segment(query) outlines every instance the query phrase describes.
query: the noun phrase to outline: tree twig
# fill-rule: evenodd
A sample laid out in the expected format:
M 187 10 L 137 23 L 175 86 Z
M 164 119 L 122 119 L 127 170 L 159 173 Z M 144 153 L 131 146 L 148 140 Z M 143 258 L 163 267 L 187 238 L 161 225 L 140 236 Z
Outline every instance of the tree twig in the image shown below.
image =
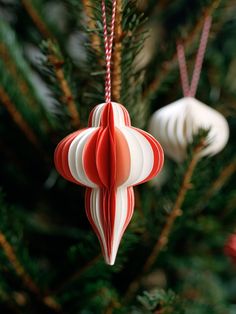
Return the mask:
M 230 178 L 236 171 L 236 157 L 233 161 L 224 168 L 223 169 L 220 173 L 220 174 L 216 179 L 211 186 L 206 192 L 203 196 L 200 201 L 195 208 L 194 212 L 199 213 L 203 210 L 208 202 L 223 186 Z
M 139 276 L 133 280 L 129 286 L 125 295 L 125 301 L 129 301 L 133 296 L 139 288 L 141 282 L 142 276 L 148 272 L 151 268 L 157 259 L 160 253 L 167 243 L 170 234 L 175 221 L 177 217 L 182 215 L 181 207 L 185 199 L 186 193 L 191 187 L 191 179 L 196 166 L 199 159 L 199 152 L 203 149 L 204 145 L 204 140 L 202 140 L 194 149 L 192 158 L 187 168 L 179 191 L 172 210 L 168 217 L 166 222 L 161 232 L 159 237 L 145 263 Z
M 90 39 L 92 47 L 93 48 L 95 52 L 99 52 L 101 44 L 100 38 L 93 30 L 97 29 L 96 28 L 96 23 L 94 17 L 92 5 L 90 0 L 82 0 L 86 16 L 87 16 L 88 20 L 88 27 L 91 32 L 90 33 Z
M 34 294 L 41 300 L 43 304 L 57 312 L 60 310 L 60 306 L 53 298 L 45 296 L 42 295 L 40 290 L 39 288 L 29 274 L 28 274 L 23 266 L 18 259 L 13 248 L 9 242 L 7 240 L 4 234 L 0 231 L 0 245 L 4 251 L 5 255 L 15 271 L 16 274 L 20 277 L 26 288 Z
M 49 61 L 53 67 L 55 75 L 59 84 L 61 92 L 62 92 L 62 98 L 61 100 L 67 105 L 72 121 L 73 126 L 77 128 L 79 128 L 80 123 L 80 119 L 79 115 L 74 99 L 72 92 L 66 79 L 64 74 L 63 67 L 63 60 L 60 60 L 54 52 L 53 47 L 53 42 L 49 40 L 48 48 L 49 46 L 49 55 L 47 56 Z
M 54 39 L 54 37 L 52 33 L 50 31 L 47 26 L 41 18 L 37 11 L 35 9 L 32 3 L 32 1 L 28 0 L 21 0 L 22 3 L 25 8 L 25 9 L 33 21 L 40 32 L 43 36 L 43 37 L 48 38 Z
M 25 286 L 32 292 L 37 295 L 41 294 L 39 289 L 35 283 L 29 275 L 25 270 L 17 258 L 13 248 L 7 240 L 5 236 L 1 231 L 0 233 L 0 245 L 2 248 L 7 258 L 13 267 L 16 273 L 22 280 Z
M 21 79 L 21 74 L 18 70 L 15 63 L 14 63 L 6 46 L 2 42 L 0 45 L 0 51 L 1 59 L 4 61 L 5 65 L 17 84 L 21 93 L 29 100 L 28 102 L 30 106 L 35 107 L 35 102 L 32 98 L 28 97 L 30 96 L 30 91 L 28 86 L 25 80 Z
M 50 293 L 51 295 L 55 295 L 59 293 L 66 287 L 76 280 L 91 267 L 95 265 L 100 259 L 101 258 L 101 254 L 99 254 L 96 256 L 91 260 L 87 263 L 81 268 L 74 273 L 72 274 L 61 283 L 59 285 L 58 284 L 56 289 L 51 291 Z
M 104 311 L 104 314 L 112 314 L 114 313 L 114 309 L 118 309 L 122 307 L 122 305 L 117 301 L 119 300 L 114 299 L 110 301 L 108 305 Z
M 22 94 L 26 98 L 27 102 L 34 112 L 37 110 L 37 106 L 38 104 L 36 99 L 36 102 L 34 97 L 33 97 L 28 84 L 23 75 L 22 76 L 20 72 L 18 69 L 16 64 L 12 58 L 7 47 L 7 46 L 2 43 L 0 43 L 0 54 L 2 59 L 10 74 L 16 83 L 17 86 Z M 51 128 L 50 127 L 47 119 L 45 119 L 45 114 L 44 116 L 44 120 L 42 121 L 47 131 Z
M 0 86 L 0 100 L 7 110 L 13 119 L 13 120 L 19 127 L 23 132 L 30 142 L 36 147 L 41 150 L 41 146 L 38 141 L 37 137 L 28 124 L 24 119 L 21 113 L 17 110 L 15 106 L 12 102 L 8 95 L 2 86 Z

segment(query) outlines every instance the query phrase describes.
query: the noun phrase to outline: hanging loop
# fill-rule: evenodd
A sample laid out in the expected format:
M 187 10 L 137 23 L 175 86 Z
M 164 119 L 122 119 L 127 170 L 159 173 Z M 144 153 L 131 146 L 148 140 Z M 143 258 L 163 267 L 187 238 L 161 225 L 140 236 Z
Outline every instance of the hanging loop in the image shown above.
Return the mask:
M 184 96 L 195 97 L 200 77 L 203 61 L 205 53 L 211 25 L 212 21 L 212 18 L 208 15 L 205 19 L 198 50 L 192 76 L 191 84 L 189 86 L 189 81 L 186 62 L 185 53 L 184 47 L 182 43 L 177 43 L 177 53 L 179 65 L 181 80 L 182 88 Z
M 106 13 L 106 9 L 105 0 L 102 0 L 102 16 L 103 24 L 104 40 L 105 52 L 106 68 L 105 89 L 105 99 L 106 103 L 110 103 L 111 101 L 111 63 L 112 51 L 114 36 L 114 32 L 115 22 L 116 12 L 117 0 L 113 0 L 112 3 L 112 14 L 110 28 L 110 35 L 108 35 L 108 31 Z

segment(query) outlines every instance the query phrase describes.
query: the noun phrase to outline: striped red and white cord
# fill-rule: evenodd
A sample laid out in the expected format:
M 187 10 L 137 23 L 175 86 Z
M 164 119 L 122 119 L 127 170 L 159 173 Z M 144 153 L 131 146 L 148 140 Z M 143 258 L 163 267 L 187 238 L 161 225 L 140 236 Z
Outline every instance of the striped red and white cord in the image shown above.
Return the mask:
M 106 68 L 105 89 L 105 99 L 106 103 L 110 103 L 111 101 L 111 63 L 112 51 L 114 36 L 115 21 L 117 1 L 115 0 L 112 1 L 112 12 L 110 28 L 110 35 L 108 35 L 108 31 L 106 13 L 106 9 L 105 0 L 102 0 L 102 18 L 103 22 L 104 40 L 105 52 Z

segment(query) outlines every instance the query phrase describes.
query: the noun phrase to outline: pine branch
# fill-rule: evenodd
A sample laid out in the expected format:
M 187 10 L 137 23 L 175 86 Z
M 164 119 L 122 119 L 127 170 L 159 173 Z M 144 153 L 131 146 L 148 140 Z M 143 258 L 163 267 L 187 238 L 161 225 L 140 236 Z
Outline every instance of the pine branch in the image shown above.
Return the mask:
M 112 75 L 112 99 L 117 102 L 120 102 L 121 92 L 121 71 L 122 51 L 122 0 L 117 0 L 116 16 L 115 25 L 114 46 L 113 56 Z
M 115 37 L 112 62 L 112 87 L 113 99 L 123 103 L 130 111 L 133 117 L 137 116 L 137 112 L 136 108 L 141 95 L 143 79 L 144 77 L 141 72 L 137 72 L 134 63 L 134 61 L 141 49 L 145 40 L 147 33 L 146 29 L 139 29 L 144 25 L 146 20 L 143 14 L 138 12 L 134 1 L 124 1 L 118 0 L 117 7 Z M 87 33 L 90 38 L 91 44 L 86 45 L 87 51 L 87 66 L 90 70 L 88 73 L 88 80 L 91 82 L 88 86 L 88 92 L 83 95 L 88 98 L 83 100 L 88 103 L 95 102 L 99 102 L 103 101 L 104 82 L 105 68 L 103 42 L 103 32 L 102 21 L 101 2 L 97 0 L 92 1 L 87 0 L 83 0 L 84 6 L 86 6 L 87 14 L 95 22 L 87 27 Z M 108 0 L 108 12 L 111 3 Z M 92 36 L 95 34 L 98 38 Z
M 187 168 L 185 173 L 177 196 L 172 210 L 162 230 L 158 239 L 153 248 L 151 253 L 146 260 L 146 261 L 139 276 L 133 280 L 129 286 L 125 295 L 125 300 L 129 301 L 137 291 L 139 289 L 142 277 L 142 276 L 148 272 L 156 261 L 160 253 L 165 246 L 168 242 L 169 236 L 175 221 L 178 217 L 182 215 L 181 207 L 185 199 L 186 194 L 191 187 L 191 181 L 193 173 L 199 160 L 199 154 L 205 145 L 204 139 L 201 139 L 198 145 L 194 148 L 192 157 Z
M 135 125 L 140 127 L 145 119 L 145 114 L 147 108 L 141 98 L 144 79 L 144 70 L 137 70 L 136 59 L 143 47 L 145 40 L 147 37 L 148 32 L 146 28 L 146 18 L 143 13 L 137 12 L 136 1 L 128 1 L 126 0 L 122 2 L 122 26 L 120 40 L 122 44 L 121 58 L 121 80 L 120 102 L 125 105 L 129 112 L 132 120 Z M 118 78 L 117 83 L 119 87 L 120 81 Z M 117 67 L 118 71 L 119 74 L 119 67 Z
M 224 185 L 236 171 L 236 159 L 232 159 L 234 160 L 225 167 L 223 169 L 220 174 L 212 184 L 210 188 L 208 189 L 197 205 L 194 211 L 194 212 L 199 213 L 205 209 L 206 205 L 213 196 L 220 191 L 220 190 Z
M 37 99 L 37 96 L 33 95 L 31 90 L 32 86 L 29 86 L 28 82 L 24 79 L 23 69 L 18 69 L 18 68 L 12 57 L 9 52 L 7 46 L 2 43 L 0 45 L 0 55 L 1 59 L 5 65 L 6 68 L 9 73 L 14 81 L 16 85 L 19 89 L 20 93 L 24 96 L 27 101 L 27 103 L 34 112 L 40 112 L 43 116 L 44 119 L 43 124 L 45 125 L 45 129 L 49 131 L 50 127 L 49 122 L 45 113 L 45 111 L 39 103 L 39 99 Z
M 104 314 L 112 314 L 114 313 L 114 309 L 119 309 L 123 306 L 117 301 L 119 300 L 115 299 L 111 301 L 104 311 Z
M 175 52 L 170 60 L 166 61 L 163 62 L 163 65 L 159 72 L 157 77 L 154 78 L 154 79 L 147 87 L 143 92 L 143 96 L 142 94 L 143 99 L 148 98 L 152 98 L 153 96 L 157 91 L 162 83 L 168 75 L 177 65 L 177 56 L 176 52 Z M 205 9 L 201 15 L 202 18 L 200 18 L 192 30 L 188 35 L 182 42 L 185 47 L 186 50 L 190 48 L 195 41 L 197 36 L 199 35 L 202 29 L 204 22 L 206 16 L 211 16 L 216 9 L 217 9 L 219 5 L 221 0 L 213 0 L 209 7 L 205 8 Z
M 0 54 L 1 58 L 9 72 L 14 79 L 21 93 L 27 97 L 25 98 L 29 98 L 30 94 L 30 91 L 28 86 L 26 82 L 22 79 L 21 80 L 21 75 L 22 73 L 18 71 L 15 63 L 13 62 L 11 57 L 6 46 L 2 42 L 0 45 Z M 30 106 L 34 107 L 35 106 L 35 102 L 31 97 L 28 102 Z
M 23 52 L 18 39 L 16 38 L 16 34 L 9 24 L 3 21 L 0 21 L 0 83 L 16 105 L 18 109 L 30 124 L 32 121 L 32 126 L 36 125 L 37 121 L 41 120 L 37 128 L 44 132 L 42 133 L 48 132 L 53 124 L 51 117 L 44 104 L 44 100 L 33 79 L 34 74 L 23 55 Z
M 60 306 L 53 298 L 46 296 L 47 297 L 42 296 L 41 292 L 39 288 L 28 273 L 27 273 L 25 269 L 19 260 L 18 260 L 14 250 L 10 243 L 7 240 L 4 234 L 0 231 L 0 245 L 4 251 L 5 255 L 15 271 L 18 276 L 20 277 L 26 288 L 38 297 L 44 305 L 57 312 L 60 311 Z
M 192 158 L 190 162 L 183 178 L 182 184 L 181 186 L 175 202 L 172 210 L 161 232 L 160 236 L 153 249 L 145 264 L 143 269 L 144 273 L 148 272 L 156 260 L 159 255 L 161 251 L 165 246 L 167 244 L 170 233 L 174 223 L 177 217 L 182 215 L 181 207 L 185 199 L 186 194 L 188 190 L 192 187 L 191 182 L 192 176 L 197 164 L 199 157 L 199 152 L 203 149 L 204 145 L 203 139 L 194 149 Z
M 82 0 L 86 16 L 88 17 L 88 26 L 90 33 L 90 37 L 91 45 L 94 51 L 100 53 L 99 50 L 101 46 L 101 42 L 100 38 L 97 33 L 93 32 L 96 28 L 96 22 L 93 11 L 92 5 L 90 0 Z
M 19 307 L 26 304 L 26 297 L 25 292 L 19 291 L 21 292 L 15 291 L 11 291 L 11 289 L 9 285 L 6 281 L 6 277 L 5 279 L 1 272 L 0 275 L 0 308 L 2 304 L 7 305 L 5 306 L 13 311 L 13 313 L 19 313 L 21 314 Z M 2 268 L 6 265 L 2 264 L 4 265 Z
M 38 13 L 33 4 L 33 1 L 31 0 L 21 0 L 22 3 L 24 7 L 28 14 L 29 15 L 43 37 L 48 38 L 54 39 L 54 37 L 50 30 L 49 30 L 47 26 L 41 17 Z
M 25 286 L 32 292 L 37 295 L 40 295 L 40 290 L 21 264 L 17 258 L 13 248 L 9 242 L 7 240 L 4 234 L 0 231 L 0 245 L 4 251 L 5 254 L 10 263 L 14 269 L 16 273 L 22 280 Z
M 231 163 L 224 168 L 218 178 L 214 181 L 212 186 L 210 190 L 208 191 L 207 195 L 213 196 L 213 195 L 219 191 L 222 187 L 230 178 L 236 171 L 236 160 L 234 159 Z
M 219 219 L 221 220 L 225 219 L 225 217 L 232 213 L 232 215 L 235 211 L 236 197 L 236 196 L 233 196 L 227 203 L 226 205 L 221 212 L 220 216 L 219 214 Z M 235 225 L 234 226 L 234 232 L 236 232 Z M 234 221 L 233 219 L 233 223 L 234 225 Z
M 160 314 L 181 314 L 185 313 L 183 300 L 171 290 L 166 291 L 162 289 L 153 289 L 153 290 L 149 292 L 144 290 L 143 294 L 138 296 L 137 299 L 142 305 L 142 310 L 146 309 L 145 310 L 149 313 Z
M 83 274 L 89 269 L 97 263 L 100 259 L 102 255 L 100 254 L 99 254 L 96 256 L 87 263 L 80 269 L 74 273 L 72 274 L 61 283 L 59 284 L 55 290 L 51 291 L 50 295 L 55 295 L 59 293 L 76 280 L 78 280 L 81 276 Z
M 74 99 L 74 97 L 71 90 L 68 82 L 65 77 L 65 75 L 63 69 L 64 60 L 62 58 L 59 51 L 58 50 L 59 48 L 50 40 L 45 43 L 46 48 L 48 48 L 48 51 L 46 52 L 48 61 L 49 63 L 52 67 L 55 77 L 57 80 L 59 87 L 61 91 L 61 99 L 62 103 L 64 103 L 68 109 L 72 122 L 72 123 L 75 128 L 79 128 L 80 123 L 80 119 L 79 115 Z
M 35 134 L 20 112 L 17 109 L 6 92 L 2 86 L 0 86 L 0 100 L 7 110 L 11 116 L 14 122 L 15 122 L 25 135 L 28 140 L 37 148 L 41 151 L 41 146 Z
M 141 198 L 139 191 L 137 187 L 135 187 L 134 190 L 135 203 L 135 207 L 138 212 L 140 216 L 140 217 L 144 218 L 144 213 L 142 209 Z
M 6 270 L 12 270 L 19 278 L 25 287 L 31 294 L 35 296 L 34 301 L 41 305 L 45 308 L 50 309 L 50 313 L 56 313 L 60 312 L 60 305 L 51 297 L 40 288 L 28 272 L 27 269 L 28 268 L 33 265 L 32 261 L 28 255 L 26 250 L 22 245 L 22 239 L 21 235 L 23 230 L 21 222 L 23 222 L 18 214 L 19 213 L 12 208 L 14 207 L 9 207 L 4 201 L 4 196 L 1 190 L 0 193 L 0 209 L 1 213 L 0 230 L 0 244 L 1 252 L 0 256 L 2 261 L 1 265 L 0 274 Z M 15 286 L 12 286 L 12 282 L 10 281 L 5 283 L 6 287 L 5 288 L 8 294 L 11 289 L 17 293 L 15 290 Z M 14 298 L 13 294 L 11 297 L 15 300 L 18 305 L 23 305 L 18 302 L 19 301 L 16 294 Z M 25 304 L 29 300 L 28 295 L 25 299 Z M 33 302 L 31 302 L 30 306 L 34 306 Z M 29 267 L 25 268 L 26 263 Z M 2 280 L 0 280 L 0 285 L 2 284 Z M 8 263 L 5 263 L 7 259 Z M 17 295 L 19 296 L 21 292 Z M 19 257 L 21 254 L 21 258 Z
M 15 294 L 11 295 L 8 294 L 6 298 L 4 299 L 6 300 L 3 300 L 6 305 L 7 308 L 9 309 L 10 313 L 22 314 L 22 313 L 18 307 L 18 303 L 16 299 L 15 301 Z

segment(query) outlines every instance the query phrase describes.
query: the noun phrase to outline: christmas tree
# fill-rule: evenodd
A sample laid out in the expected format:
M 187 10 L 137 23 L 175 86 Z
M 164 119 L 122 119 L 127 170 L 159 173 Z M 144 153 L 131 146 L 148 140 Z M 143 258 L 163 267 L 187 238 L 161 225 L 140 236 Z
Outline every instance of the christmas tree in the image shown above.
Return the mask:
M 199 314 L 232 314 L 236 312 L 236 291 L 235 268 L 236 244 L 232 235 L 235 230 L 235 214 L 236 194 L 235 185 L 236 157 L 234 145 L 236 118 L 236 58 L 236 10 L 235 1 L 226 0 L 176 1 L 117 0 L 111 68 L 111 83 L 112 101 L 123 104 L 129 113 L 134 127 L 147 130 L 150 118 L 154 112 L 181 98 L 182 93 L 176 44 L 180 42 L 184 46 L 189 72 L 193 69 L 205 18 L 211 16 L 212 22 L 196 97 L 226 118 L 230 129 L 230 136 L 226 147 L 216 155 L 199 158 L 199 154 L 210 145 L 207 138 L 211 129 L 200 128 L 189 142 L 183 160 L 177 162 L 166 153 L 163 171 L 153 181 L 134 187 L 135 204 L 133 217 L 123 236 L 114 266 L 107 265 L 104 261 L 98 240 L 86 218 L 84 188 L 63 179 L 55 169 L 53 159 L 55 147 L 68 134 L 87 127 L 90 112 L 95 106 L 104 102 L 106 63 L 104 44 L 102 1 L 98 0 L 17 0 L 0 0 L 0 145 L 1 149 L 0 182 L 0 312 L 4 314 L 17 313 L 32 314 L 57 313 L 108 314 L 112 313 Z M 106 0 L 107 21 L 110 26 L 113 0 Z M 204 118 L 198 112 L 198 120 Z M 161 126 L 156 124 L 157 133 Z

